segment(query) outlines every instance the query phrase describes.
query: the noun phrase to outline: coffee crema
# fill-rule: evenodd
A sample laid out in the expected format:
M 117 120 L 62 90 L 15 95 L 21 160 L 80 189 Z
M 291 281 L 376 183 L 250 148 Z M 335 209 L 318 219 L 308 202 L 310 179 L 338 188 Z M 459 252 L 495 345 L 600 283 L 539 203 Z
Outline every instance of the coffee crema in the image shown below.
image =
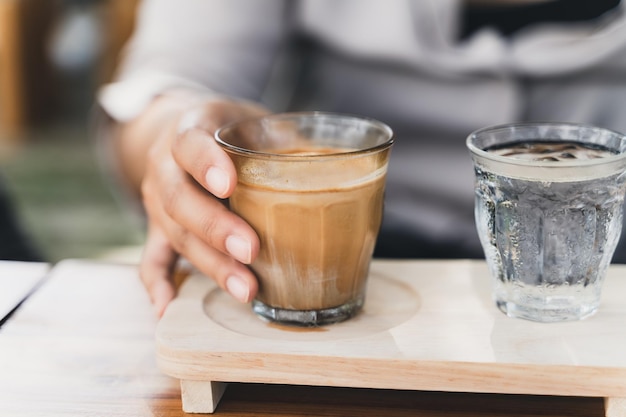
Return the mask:
M 307 146 L 309 147 L 302 147 L 283 149 L 272 149 L 270 153 L 280 155 L 299 156 L 317 156 L 337 154 L 347 153 L 355 151 L 357 149 L 347 148 L 316 147 Z

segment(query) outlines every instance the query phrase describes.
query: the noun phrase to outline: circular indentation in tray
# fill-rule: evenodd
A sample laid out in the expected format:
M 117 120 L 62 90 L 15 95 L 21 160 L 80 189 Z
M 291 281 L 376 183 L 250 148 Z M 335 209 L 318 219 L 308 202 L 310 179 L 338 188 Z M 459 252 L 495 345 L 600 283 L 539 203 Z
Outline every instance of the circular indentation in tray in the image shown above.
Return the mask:
M 236 301 L 223 290 L 216 288 L 209 292 L 203 300 L 203 307 L 206 314 L 212 321 L 225 328 L 237 333 L 260 338 L 309 341 L 332 340 L 364 337 L 391 329 L 401 324 L 415 315 L 421 304 L 418 294 L 407 284 L 391 277 L 378 273 L 373 273 L 370 277 L 363 309 L 357 316 L 344 322 L 318 327 L 306 328 L 280 325 L 266 321 L 254 314 L 248 304 L 242 304 Z

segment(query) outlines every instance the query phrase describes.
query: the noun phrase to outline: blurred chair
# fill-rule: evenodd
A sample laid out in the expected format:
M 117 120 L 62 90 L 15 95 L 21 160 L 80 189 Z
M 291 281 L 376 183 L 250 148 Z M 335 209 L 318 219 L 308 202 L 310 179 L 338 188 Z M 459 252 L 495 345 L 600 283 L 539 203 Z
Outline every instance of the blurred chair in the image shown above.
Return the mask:
M 133 32 L 135 23 L 136 10 L 141 0 L 105 0 L 105 36 L 106 38 L 100 77 L 99 78 L 102 83 L 110 81 L 114 74 L 119 60 L 119 56 L 126 42 Z
M 26 128 L 41 120 L 50 113 L 52 98 L 55 94 L 51 68 L 46 53 L 46 41 L 58 9 L 59 2 L 55 0 L 0 0 L 0 133 L 11 138 L 20 137 Z
M 19 0 L 0 0 L 0 128 L 7 133 L 13 134 L 20 130 L 25 122 L 25 99 L 22 63 L 21 28 L 19 16 L 20 10 Z

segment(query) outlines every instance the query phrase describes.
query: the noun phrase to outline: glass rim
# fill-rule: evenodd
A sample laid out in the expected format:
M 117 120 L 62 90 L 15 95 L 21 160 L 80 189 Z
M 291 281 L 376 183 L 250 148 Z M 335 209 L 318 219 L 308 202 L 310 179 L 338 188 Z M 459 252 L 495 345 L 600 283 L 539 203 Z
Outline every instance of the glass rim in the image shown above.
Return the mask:
M 252 156 L 260 158 L 266 158 L 279 159 L 283 161 L 296 161 L 300 160 L 313 161 L 355 157 L 364 154 L 374 153 L 385 150 L 391 146 L 395 140 L 393 130 L 385 123 L 373 118 L 344 113 L 320 111 L 299 111 L 291 112 L 273 113 L 261 116 L 255 116 L 237 120 L 226 124 L 218 128 L 213 135 L 215 141 L 225 149 L 237 154 L 247 156 Z M 335 153 L 298 155 L 279 153 L 267 151 L 254 150 L 234 145 L 224 140 L 222 136 L 224 132 L 239 125 L 257 122 L 262 123 L 263 120 L 296 120 L 300 118 L 307 118 L 311 119 L 315 117 L 324 117 L 334 119 L 340 119 L 358 121 L 366 123 L 379 129 L 386 138 L 384 142 L 380 144 L 359 149 L 344 151 Z
M 484 133 L 491 132 L 511 130 L 517 128 L 548 127 L 558 128 L 558 127 L 581 128 L 591 131 L 601 131 L 618 137 L 626 146 L 626 134 L 610 129 L 589 124 L 572 122 L 520 122 L 518 123 L 509 123 L 483 127 L 472 132 L 467 136 L 466 145 L 472 154 L 484 159 L 503 164 L 530 167 L 554 169 L 580 167 L 592 167 L 598 165 L 604 165 L 621 160 L 626 159 L 626 149 L 616 154 L 596 159 L 553 161 L 536 161 L 504 156 L 489 152 L 477 146 L 473 143 L 473 139 Z M 514 139 L 508 143 L 516 143 Z

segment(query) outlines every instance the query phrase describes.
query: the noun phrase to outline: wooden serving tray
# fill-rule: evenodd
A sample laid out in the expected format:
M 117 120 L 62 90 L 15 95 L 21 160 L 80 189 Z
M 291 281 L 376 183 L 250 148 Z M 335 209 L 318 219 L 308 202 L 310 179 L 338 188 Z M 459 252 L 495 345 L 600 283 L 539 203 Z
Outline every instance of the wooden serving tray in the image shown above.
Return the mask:
M 484 261 L 463 260 L 445 261 L 404 261 L 376 260 L 372 263 L 364 311 L 350 321 L 312 329 L 285 327 L 263 321 L 251 312 L 250 307 L 236 302 L 209 279 L 199 274 L 192 275 L 183 285 L 178 296 L 168 307 L 157 328 L 157 359 L 162 372 L 181 380 L 183 408 L 187 412 L 213 412 L 228 382 L 242 382 L 459 392 L 499 393 L 604 397 L 607 417 L 626 416 L 626 266 L 611 266 L 604 285 L 602 303 L 597 315 L 582 321 L 559 323 L 538 323 L 506 317 L 491 301 L 491 281 Z

